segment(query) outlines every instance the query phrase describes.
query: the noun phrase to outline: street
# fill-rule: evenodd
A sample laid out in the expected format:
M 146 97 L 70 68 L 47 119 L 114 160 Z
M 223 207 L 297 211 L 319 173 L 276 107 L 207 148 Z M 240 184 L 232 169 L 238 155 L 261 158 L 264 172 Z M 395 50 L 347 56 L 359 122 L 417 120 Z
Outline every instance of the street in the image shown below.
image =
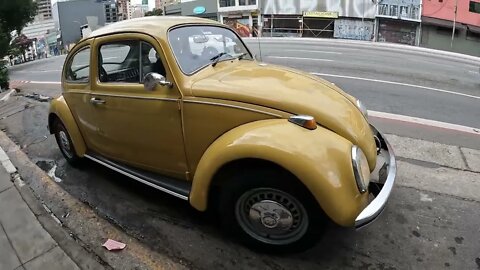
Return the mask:
M 262 40 L 260 50 L 256 39 L 248 39 L 247 43 L 250 49 L 267 63 L 284 65 L 306 71 L 330 81 L 363 101 L 372 112 L 371 121 L 385 132 L 395 148 L 399 164 L 398 181 L 384 212 L 374 224 L 358 231 L 330 226 L 317 246 L 303 253 L 278 256 L 251 252 L 221 231 L 214 213 L 198 213 L 185 202 L 150 188 L 92 162 L 87 162 L 79 168 L 70 167 L 59 152 L 54 137 L 47 132 L 48 103 L 37 101 L 22 95 L 33 92 L 53 97 L 60 95 L 60 75 L 65 56 L 53 57 L 13 67 L 10 71 L 11 83 L 21 89 L 19 94 L 0 104 L 0 126 L 30 159 L 47 172 L 57 165 L 54 175 L 59 178 L 58 185 L 97 214 L 140 242 L 155 253 L 160 254 L 185 267 L 197 269 L 480 269 L 480 218 L 478 211 L 480 204 L 480 79 L 477 61 L 391 48 L 326 42 Z M 51 196 L 42 199 L 53 209 L 61 209 L 65 203 Z M 42 183 L 28 183 L 34 191 L 41 193 Z M 82 230 L 74 225 L 76 220 L 69 220 L 73 232 Z M 407 121 L 408 117 L 423 119 L 418 122 Z M 386 114 L 400 115 L 396 121 Z M 101 233 L 91 230 L 92 235 Z

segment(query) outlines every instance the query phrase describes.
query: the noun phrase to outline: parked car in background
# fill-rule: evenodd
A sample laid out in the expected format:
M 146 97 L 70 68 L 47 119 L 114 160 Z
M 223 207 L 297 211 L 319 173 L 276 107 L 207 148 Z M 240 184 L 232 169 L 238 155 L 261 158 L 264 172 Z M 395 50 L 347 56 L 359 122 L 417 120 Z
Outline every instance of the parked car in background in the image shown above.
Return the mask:
M 73 165 L 85 157 L 140 182 L 189 202 L 191 206 L 200 211 L 213 210 L 222 221 L 227 231 L 236 235 L 251 247 L 272 251 L 288 251 L 301 250 L 313 245 L 323 231 L 325 222 L 329 219 L 342 226 L 360 228 L 372 222 L 383 210 L 394 185 L 396 170 L 395 158 L 387 139 L 369 123 L 367 110 L 359 100 L 347 94 L 331 83 L 298 70 L 257 62 L 239 36 L 225 25 L 201 18 L 161 16 L 135 19 L 114 23 L 97 30 L 74 46 L 67 57 L 62 72 L 62 95 L 52 101 L 48 121 L 50 132 L 54 134 L 62 154 Z

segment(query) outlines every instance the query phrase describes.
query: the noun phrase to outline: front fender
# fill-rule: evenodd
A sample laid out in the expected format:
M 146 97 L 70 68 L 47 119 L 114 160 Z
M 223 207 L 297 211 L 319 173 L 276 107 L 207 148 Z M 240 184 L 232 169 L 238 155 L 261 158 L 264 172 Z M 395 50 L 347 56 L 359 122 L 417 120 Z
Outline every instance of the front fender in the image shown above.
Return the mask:
M 62 94 L 62 96 L 52 100 L 50 105 L 49 120 L 49 128 L 51 133 L 53 133 L 52 126 L 53 117 L 55 116 L 59 118 L 67 130 L 69 134 L 75 149 L 77 156 L 82 157 L 86 152 L 86 145 L 75 120 L 67 103 Z
M 326 214 L 336 223 L 343 226 L 353 226 L 356 217 L 368 203 L 367 195 L 359 193 L 354 178 L 351 157 L 351 142 L 333 132 L 319 126 L 314 130 L 308 130 L 293 124 L 284 119 L 258 121 L 246 124 L 231 130 L 220 137 L 206 150 L 199 163 L 194 177 L 190 197 L 190 202 L 193 207 L 201 211 L 206 210 L 207 206 L 209 189 L 212 179 L 217 171 L 224 165 L 232 161 L 248 158 L 253 158 L 265 160 L 275 163 L 289 171 L 299 179 L 309 190 Z

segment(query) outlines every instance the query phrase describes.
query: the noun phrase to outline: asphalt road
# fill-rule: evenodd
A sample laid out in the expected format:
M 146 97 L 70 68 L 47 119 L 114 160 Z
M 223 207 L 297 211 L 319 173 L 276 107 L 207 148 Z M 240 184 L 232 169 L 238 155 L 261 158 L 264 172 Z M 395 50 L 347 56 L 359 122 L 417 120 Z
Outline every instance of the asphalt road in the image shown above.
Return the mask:
M 475 186 L 459 185 L 479 175 L 468 170 L 449 167 L 448 159 L 443 165 L 405 157 L 400 159 L 399 181 L 384 213 L 374 224 L 358 232 L 331 226 L 322 240 L 316 247 L 304 253 L 278 256 L 255 253 L 243 247 L 223 233 L 215 215 L 197 213 L 184 202 L 140 184 L 108 169 L 87 161 L 81 168 L 74 168 L 66 164 L 57 147 L 54 139 L 46 129 L 48 105 L 20 96 L 0 105 L 0 126 L 38 166 L 47 171 L 57 164 L 55 175 L 61 179 L 60 187 L 93 209 L 98 214 L 143 243 L 154 252 L 164 254 L 187 267 L 197 269 L 452 269 L 480 269 L 478 217 L 475 213 L 480 205 Z M 457 124 L 479 127 L 479 99 L 457 94 L 479 96 L 480 89 L 474 74 L 467 71 L 475 64 L 459 60 L 451 62 L 455 67 L 447 69 L 449 60 L 433 55 L 421 55 L 405 52 L 403 57 L 393 50 L 395 60 L 388 60 L 389 51 L 359 47 L 315 45 L 312 50 L 336 52 L 332 53 L 317 53 L 317 59 L 327 59 L 332 61 L 297 59 L 313 57 L 309 52 L 288 52 L 284 44 L 272 44 L 269 52 L 267 44 L 262 44 L 263 60 L 270 63 L 284 64 L 311 72 L 412 84 L 455 92 L 448 93 L 409 86 L 331 76 L 326 78 L 363 100 L 372 110 L 420 117 Z M 480 137 L 383 119 L 371 119 L 389 133 L 447 142 L 452 145 L 480 148 Z M 14 67 L 10 72 L 13 80 L 57 82 L 65 56 L 61 56 Z M 59 95 L 59 84 L 30 84 L 22 85 L 23 92 L 37 91 L 52 96 Z M 461 190 L 474 194 L 474 199 L 436 190 L 436 185 L 451 190 Z M 400 65 L 408 59 L 418 57 L 428 60 L 423 63 Z M 413 145 L 411 152 L 423 156 L 421 145 Z M 427 68 L 443 70 L 443 75 L 431 77 L 435 73 Z M 382 67 L 368 63 L 373 59 L 381 59 Z M 423 181 L 428 181 L 434 188 L 426 188 Z M 55 199 L 48 199 L 45 203 L 56 204 Z M 300 48 L 311 50 L 309 43 Z M 398 65 L 398 72 L 395 76 L 394 65 Z M 437 156 L 448 155 L 448 152 L 440 152 Z M 449 72 L 463 79 L 453 78 Z M 38 188 L 39 183 L 28 183 Z M 296 57 L 290 59 L 273 57 Z M 289 44 L 290 48 L 299 44 Z

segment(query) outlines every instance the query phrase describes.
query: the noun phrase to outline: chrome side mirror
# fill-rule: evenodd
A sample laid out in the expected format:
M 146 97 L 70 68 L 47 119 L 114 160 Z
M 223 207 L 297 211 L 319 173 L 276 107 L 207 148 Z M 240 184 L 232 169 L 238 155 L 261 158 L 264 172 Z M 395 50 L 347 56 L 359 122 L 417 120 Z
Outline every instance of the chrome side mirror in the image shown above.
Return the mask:
M 166 80 L 166 78 L 162 75 L 154 72 L 150 72 L 145 75 L 143 80 L 144 84 L 144 89 L 148 91 L 154 91 L 157 85 L 170 87 L 174 86 L 172 85 L 174 84 Z

